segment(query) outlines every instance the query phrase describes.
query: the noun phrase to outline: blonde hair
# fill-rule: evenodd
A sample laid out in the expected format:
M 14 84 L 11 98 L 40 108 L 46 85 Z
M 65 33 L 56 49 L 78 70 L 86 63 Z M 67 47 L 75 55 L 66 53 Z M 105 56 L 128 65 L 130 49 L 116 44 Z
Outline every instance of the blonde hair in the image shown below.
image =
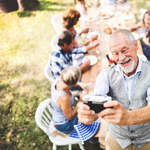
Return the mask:
M 79 67 L 74 66 L 70 66 L 68 67 L 63 70 L 62 71 L 60 74 L 60 76 L 63 82 L 69 86 L 74 86 L 78 81 L 81 77 L 81 72 Z
M 63 14 L 63 23 L 64 27 L 68 29 L 76 24 L 76 23 L 79 19 L 81 15 L 80 14 L 76 9 L 70 9 L 66 10 Z

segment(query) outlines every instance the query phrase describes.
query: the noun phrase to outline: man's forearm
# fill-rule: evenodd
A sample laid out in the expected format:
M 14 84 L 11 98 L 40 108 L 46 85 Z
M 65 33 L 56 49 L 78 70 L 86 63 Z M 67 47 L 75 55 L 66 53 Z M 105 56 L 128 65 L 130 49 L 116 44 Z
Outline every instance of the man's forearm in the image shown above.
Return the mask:
M 150 105 L 148 106 L 147 106 L 143 108 L 135 110 L 129 111 L 130 115 L 128 122 L 129 126 L 130 125 L 142 124 L 150 122 Z
M 87 66 L 83 63 L 80 67 L 81 72 L 87 68 Z
M 97 46 L 90 45 L 92 46 L 86 46 L 86 51 L 88 51 L 96 47 Z

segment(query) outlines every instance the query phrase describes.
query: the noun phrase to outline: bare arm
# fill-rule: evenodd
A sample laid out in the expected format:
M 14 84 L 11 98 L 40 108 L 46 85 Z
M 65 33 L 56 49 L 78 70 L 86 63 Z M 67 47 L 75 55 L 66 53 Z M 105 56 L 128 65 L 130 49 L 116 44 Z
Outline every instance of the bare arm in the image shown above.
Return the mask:
M 110 101 L 112 102 L 108 102 L 104 104 L 104 107 L 112 107 L 114 108 L 109 108 L 104 110 L 100 112 L 98 116 L 104 118 L 106 122 L 113 123 L 120 126 L 129 125 L 133 125 L 146 123 L 150 122 L 150 106 L 147 106 L 143 108 L 135 110 L 132 110 L 132 111 L 124 109 L 123 105 L 120 103 L 116 101 Z
M 82 71 L 90 67 L 90 60 L 85 61 L 81 66 L 80 64 L 80 70 Z
M 86 45 L 86 47 L 89 43 L 95 41 L 93 40 L 97 40 L 98 36 L 99 35 L 96 35 L 91 38 L 92 39 L 87 40 L 84 42 L 80 44 L 78 44 L 78 46 L 82 46 Z
M 98 47 L 100 43 L 98 42 L 100 41 L 95 41 L 94 40 L 93 45 L 89 46 L 86 46 L 86 51 L 92 50 L 92 49 L 97 47 L 97 45 Z
M 62 110 L 67 119 L 70 120 L 74 118 L 77 113 L 77 104 L 72 110 L 71 103 L 70 99 L 68 95 L 65 94 L 61 96 L 60 97 L 57 102 L 57 104 Z
M 136 24 L 130 27 L 127 27 L 128 30 L 131 31 L 135 30 L 141 27 L 141 24 Z
M 80 34 L 87 33 L 89 32 L 89 28 L 85 28 L 87 29 L 83 29 L 79 34 L 80 37 L 82 35 Z

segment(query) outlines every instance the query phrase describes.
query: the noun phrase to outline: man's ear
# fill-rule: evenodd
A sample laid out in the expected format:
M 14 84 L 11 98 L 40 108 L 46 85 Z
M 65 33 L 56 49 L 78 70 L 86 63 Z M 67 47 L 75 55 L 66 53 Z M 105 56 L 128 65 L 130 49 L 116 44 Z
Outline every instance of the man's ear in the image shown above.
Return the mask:
M 65 43 L 64 46 L 65 47 L 68 45 Z
M 134 45 L 136 49 L 137 52 L 139 48 L 138 44 L 138 41 L 136 39 Z
M 67 44 L 62 45 L 64 46 L 59 46 L 63 49 L 65 49 L 65 48 Z

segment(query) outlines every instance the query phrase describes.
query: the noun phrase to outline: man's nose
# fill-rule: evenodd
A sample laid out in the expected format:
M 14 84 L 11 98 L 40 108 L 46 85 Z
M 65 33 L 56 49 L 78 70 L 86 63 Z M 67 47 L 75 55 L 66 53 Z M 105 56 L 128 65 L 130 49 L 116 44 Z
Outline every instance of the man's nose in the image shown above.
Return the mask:
M 119 56 L 119 61 L 123 61 L 126 57 L 124 54 L 120 53 Z

